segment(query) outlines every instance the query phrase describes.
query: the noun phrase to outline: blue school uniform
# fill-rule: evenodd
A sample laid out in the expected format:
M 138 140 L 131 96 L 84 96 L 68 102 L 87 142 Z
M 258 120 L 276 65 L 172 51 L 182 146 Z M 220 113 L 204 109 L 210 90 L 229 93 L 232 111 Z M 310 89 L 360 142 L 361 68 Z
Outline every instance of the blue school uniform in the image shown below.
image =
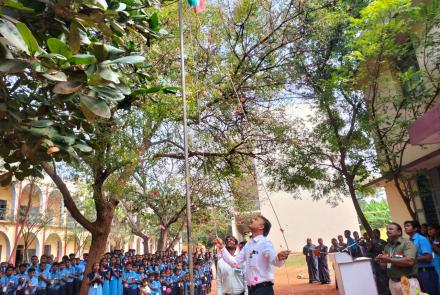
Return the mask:
M 95 281 L 95 282 L 89 285 L 88 295 L 102 295 L 102 285 L 100 281 Z M 89 282 L 93 280 L 94 279 L 96 274 L 93 272 L 89 272 L 91 273 L 88 273 L 87 277 L 89 281 Z
M 150 283 L 150 284 L 152 288 L 151 289 L 150 295 L 161 295 L 162 293 L 162 286 L 159 280 L 155 280 Z
M 25 286 L 25 288 L 29 290 L 30 294 L 34 294 L 36 291 L 38 287 L 39 283 L 38 277 L 39 276 L 35 275 L 31 277 L 29 276 L 27 276 L 26 281 L 30 282 L 29 283 L 29 286 Z
M 119 271 L 118 287 L 118 291 L 117 295 L 123 295 L 124 288 L 122 280 L 122 276 L 124 269 L 121 265 L 119 268 L 120 273 Z
M 125 292 L 129 294 L 127 295 L 133 295 L 137 294 L 138 288 L 138 286 L 136 282 L 137 281 L 139 280 L 137 273 L 131 270 L 129 271 L 124 271 L 122 275 L 122 277 L 125 281 L 124 288 Z
M 115 266 L 114 269 L 110 268 L 110 280 L 109 287 L 110 295 L 118 295 L 118 293 L 120 269 L 118 266 Z
M 102 294 L 105 295 L 110 295 L 110 282 L 107 278 L 107 275 L 110 274 L 110 270 L 108 269 L 106 269 L 100 272 L 102 274 L 100 275 L 104 277 L 104 283 L 102 289 Z
M 60 286 L 60 276 L 58 271 L 54 272 L 55 271 L 52 271 L 48 274 L 50 275 L 46 278 L 50 280 L 50 284 L 47 288 L 47 294 L 50 295 L 58 295 L 58 293 Z
M 11 277 L 7 277 L 5 274 L 0 280 L 0 284 L 3 285 L 4 283 L 4 286 L 2 290 L 4 293 L 5 291 L 7 295 L 13 295 L 15 292 L 15 288 L 18 284 L 18 278 L 14 275 L 9 276 Z

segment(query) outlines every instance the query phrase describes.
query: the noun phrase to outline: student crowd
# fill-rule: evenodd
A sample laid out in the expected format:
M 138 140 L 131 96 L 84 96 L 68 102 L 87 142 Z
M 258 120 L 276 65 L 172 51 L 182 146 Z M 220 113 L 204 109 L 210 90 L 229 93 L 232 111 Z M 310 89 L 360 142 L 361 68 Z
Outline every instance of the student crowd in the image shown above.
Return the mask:
M 93 265 L 90 273 L 84 273 L 89 254 L 84 254 L 82 260 L 73 254 L 64 257 L 58 262 L 51 256 L 42 255 L 40 261 L 37 256 L 31 256 L 31 263 L 21 263 L 16 266 L 4 262 L 0 264 L 0 294 L 11 295 L 76 295 L 80 292 L 81 283 L 85 275 L 89 295 L 185 295 L 189 294 L 189 282 L 188 255 L 184 252 L 180 255 L 173 251 L 161 252 L 154 254 L 136 255 L 134 250 L 124 253 L 117 250 L 104 255 L 101 260 Z M 209 294 L 213 277 L 212 268 L 214 257 L 212 253 L 196 252 L 194 256 L 194 267 L 195 295 L 202 295 Z
M 302 249 L 306 258 L 309 274 L 309 283 L 315 282 L 328 283 L 330 279 L 327 264 L 327 254 L 334 252 L 346 252 L 355 258 L 360 257 L 372 257 L 372 265 L 378 291 L 382 295 L 423 294 L 440 295 L 440 226 L 433 224 L 425 224 L 421 225 L 416 221 L 405 221 L 403 227 L 396 223 L 387 224 L 387 231 L 388 241 L 381 239 L 379 230 L 374 228 L 371 239 L 365 232 L 361 238 L 357 232 L 353 232 L 353 238 L 350 231 L 346 230 L 344 234 L 332 239 L 330 248 L 324 245 L 322 239 L 318 239 L 318 246 L 313 245 L 311 239 L 307 239 L 307 245 Z M 403 231 L 410 239 L 403 238 Z

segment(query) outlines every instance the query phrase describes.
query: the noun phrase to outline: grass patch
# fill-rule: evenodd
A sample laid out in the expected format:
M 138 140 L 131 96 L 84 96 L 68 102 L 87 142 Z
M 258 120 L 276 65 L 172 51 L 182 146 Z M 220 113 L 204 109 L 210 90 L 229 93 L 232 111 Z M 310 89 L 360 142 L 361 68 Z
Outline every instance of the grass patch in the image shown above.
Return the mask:
M 286 267 L 295 267 L 299 266 L 304 265 L 306 264 L 305 257 L 302 253 L 292 253 L 286 261 Z

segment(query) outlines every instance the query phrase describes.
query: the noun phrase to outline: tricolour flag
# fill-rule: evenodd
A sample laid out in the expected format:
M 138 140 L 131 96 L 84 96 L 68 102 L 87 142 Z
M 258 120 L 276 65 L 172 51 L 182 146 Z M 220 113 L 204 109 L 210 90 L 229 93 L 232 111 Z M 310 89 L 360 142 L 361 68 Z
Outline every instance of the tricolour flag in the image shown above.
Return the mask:
M 197 14 L 200 13 L 205 12 L 206 8 L 206 1 L 204 0 L 188 0 L 188 3 L 190 7 L 192 7 Z

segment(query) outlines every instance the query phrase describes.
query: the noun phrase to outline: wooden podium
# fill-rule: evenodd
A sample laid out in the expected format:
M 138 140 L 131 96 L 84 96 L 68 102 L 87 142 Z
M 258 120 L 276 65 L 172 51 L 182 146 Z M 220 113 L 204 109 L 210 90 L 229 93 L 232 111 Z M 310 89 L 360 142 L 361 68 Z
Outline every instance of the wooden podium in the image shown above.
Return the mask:
M 339 293 L 341 295 L 378 295 L 377 289 L 372 269 L 371 260 L 372 259 L 363 257 L 354 259 L 347 253 L 335 252 L 337 253 L 329 253 L 330 260 L 334 267 Z

